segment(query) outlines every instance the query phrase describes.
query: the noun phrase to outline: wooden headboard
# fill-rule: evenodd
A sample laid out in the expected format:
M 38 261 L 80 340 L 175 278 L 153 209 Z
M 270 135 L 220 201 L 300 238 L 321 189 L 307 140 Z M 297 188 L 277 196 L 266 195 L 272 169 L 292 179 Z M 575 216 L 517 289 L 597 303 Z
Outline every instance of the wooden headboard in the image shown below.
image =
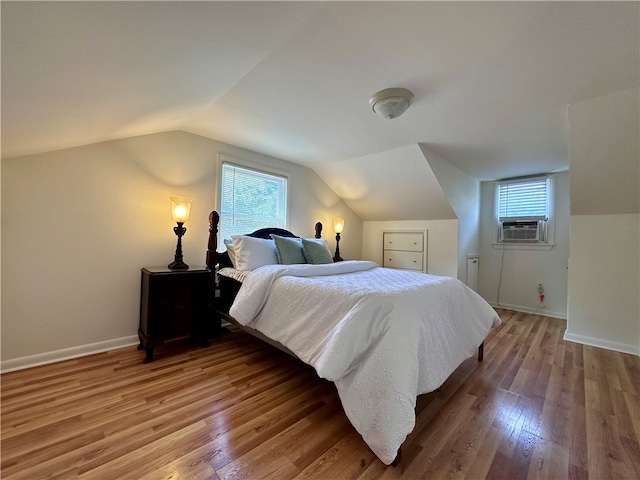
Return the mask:
M 206 257 L 206 264 L 208 269 L 214 270 L 216 265 L 221 264 L 230 265 L 230 261 L 226 252 L 220 254 L 217 250 L 218 243 L 217 238 L 218 230 L 218 226 L 220 218 L 218 212 L 214 210 L 209 215 L 209 235 L 207 252 Z M 265 228 L 257 230 L 247 235 L 258 238 L 270 239 L 271 234 L 287 237 L 298 237 L 285 229 L 275 228 Z M 321 222 L 315 223 L 315 238 L 321 238 L 321 234 L 323 226 Z

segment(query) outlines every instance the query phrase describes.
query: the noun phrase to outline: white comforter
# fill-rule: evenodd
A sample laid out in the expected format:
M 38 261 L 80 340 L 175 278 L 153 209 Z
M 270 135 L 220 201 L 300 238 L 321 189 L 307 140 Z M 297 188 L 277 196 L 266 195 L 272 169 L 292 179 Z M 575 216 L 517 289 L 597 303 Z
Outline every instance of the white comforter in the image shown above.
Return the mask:
M 254 328 L 286 346 L 302 360 L 315 368 L 319 376 L 335 382 L 347 417 L 375 454 L 387 465 L 393 461 L 402 443 L 415 426 L 416 396 L 437 389 L 464 360 L 474 355 L 491 327 L 501 324 L 498 315 L 482 298 L 457 279 L 381 268 L 372 262 L 348 261 L 324 265 L 271 265 L 258 268 L 245 280 L 229 312 L 240 323 Z

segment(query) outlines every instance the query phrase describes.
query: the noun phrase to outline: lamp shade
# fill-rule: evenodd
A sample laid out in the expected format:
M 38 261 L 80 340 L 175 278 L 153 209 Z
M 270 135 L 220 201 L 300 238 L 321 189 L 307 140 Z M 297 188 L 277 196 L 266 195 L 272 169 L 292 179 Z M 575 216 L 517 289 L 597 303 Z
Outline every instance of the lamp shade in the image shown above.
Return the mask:
M 341 217 L 334 217 L 333 219 L 334 227 L 334 231 L 337 233 L 342 233 L 344 227 L 345 219 Z
M 190 198 L 178 197 L 169 197 L 172 205 L 171 210 L 173 219 L 178 223 L 185 223 L 189 218 L 191 202 L 194 200 Z
M 409 107 L 413 101 L 414 97 L 413 93 L 406 89 L 402 88 L 388 88 L 380 91 L 372 95 L 369 101 L 370 105 L 375 113 L 386 119 L 393 119 L 398 117 L 404 113 Z

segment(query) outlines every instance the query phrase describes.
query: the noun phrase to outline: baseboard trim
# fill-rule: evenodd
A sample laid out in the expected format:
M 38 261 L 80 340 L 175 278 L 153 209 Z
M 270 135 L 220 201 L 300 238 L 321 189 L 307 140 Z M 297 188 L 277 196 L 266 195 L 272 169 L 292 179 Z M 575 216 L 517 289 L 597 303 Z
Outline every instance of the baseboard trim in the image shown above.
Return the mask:
M 0 373 L 5 373 L 57 362 L 94 354 L 126 347 L 139 344 L 140 341 L 137 335 L 106 341 L 54 351 L 40 354 L 33 355 L 2 361 L 0 364 Z
M 591 346 L 633 355 L 640 356 L 640 346 L 611 341 L 577 334 L 566 331 L 563 337 L 564 340 L 585 345 Z
M 640 346 L 631 344 L 628 344 L 575 334 L 565 330 L 563 340 L 576 343 L 633 355 L 640 356 Z M 501 303 L 500 305 L 494 302 L 489 302 L 493 308 L 499 308 L 532 314 L 543 315 L 549 317 L 566 320 L 568 315 L 559 312 L 547 311 L 543 309 L 537 310 L 526 307 L 515 305 Z
M 541 308 L 535 309 L 518 305 L 507 304 L 503 303 L 498 304 L 494 302 L 487 302 L 494 308 L 498 308 L 517 311 L 530 314 L 534 314 L 543 316 L 561 319 L 566 320 L 567 318 L 566 312 L 558 312 L 549 310 L 545 308 L 539 309 Z

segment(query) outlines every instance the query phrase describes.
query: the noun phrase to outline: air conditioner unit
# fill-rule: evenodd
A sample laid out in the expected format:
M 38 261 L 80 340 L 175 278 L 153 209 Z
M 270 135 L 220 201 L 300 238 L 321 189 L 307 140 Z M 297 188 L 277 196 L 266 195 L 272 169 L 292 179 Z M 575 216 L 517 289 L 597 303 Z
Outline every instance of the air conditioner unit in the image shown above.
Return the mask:
M 544 220 L 522 220 L 520 221 L 502 221 L 500 227 L 500 242 L 507 243 L 536 243 L 544 241 Z

